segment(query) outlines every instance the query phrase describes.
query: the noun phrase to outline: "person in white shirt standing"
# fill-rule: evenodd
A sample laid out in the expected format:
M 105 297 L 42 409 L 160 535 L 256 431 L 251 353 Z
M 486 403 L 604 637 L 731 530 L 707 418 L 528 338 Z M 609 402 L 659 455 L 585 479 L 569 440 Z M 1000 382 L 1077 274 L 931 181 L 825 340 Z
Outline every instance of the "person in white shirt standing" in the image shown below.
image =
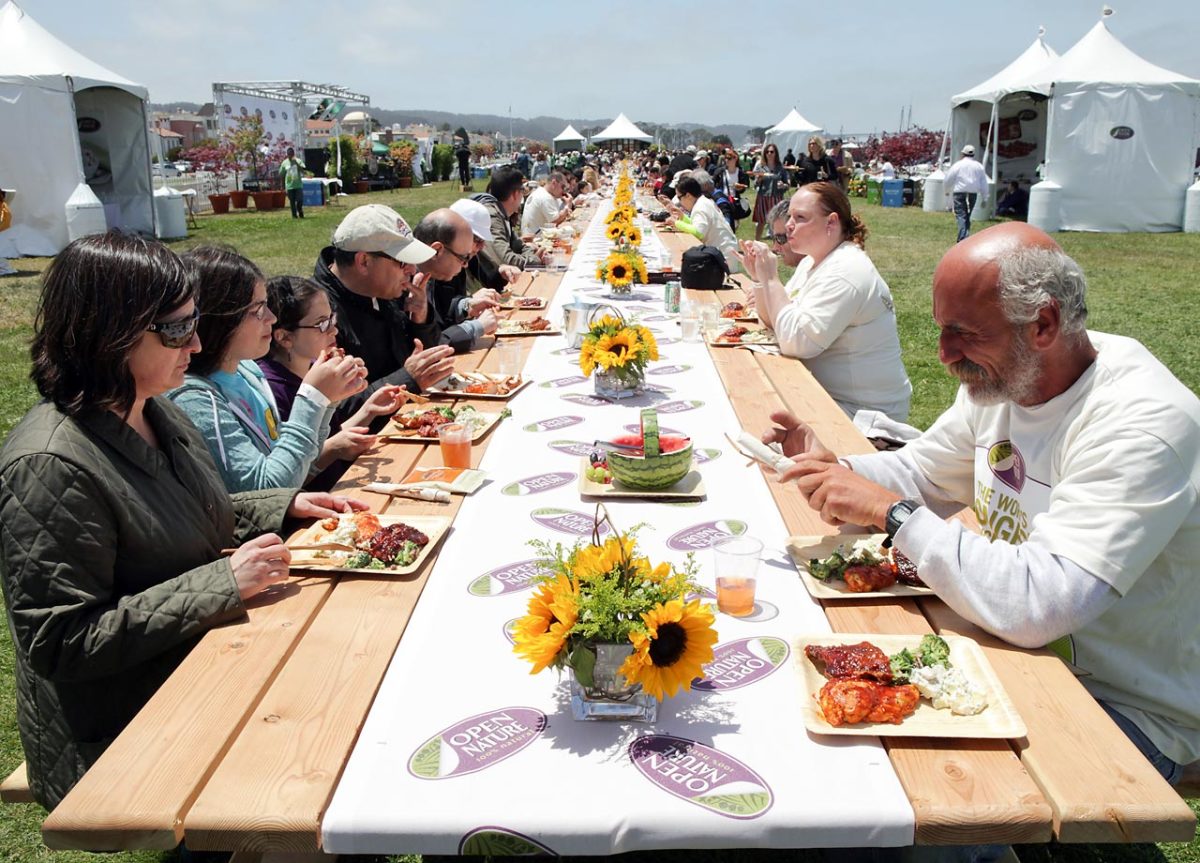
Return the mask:
M 1086 281 L 1078 266 L 1038 228 L 1015 222 L 992 227 L 949 250 L 933 274 L 933 317 L 940 330 L 939 359 L 962 384 L 953 405 L 923 435 L 899 451 L 837 459 L 804 424 L 786 412 L 775 413 L 763 442 L 779 442 L 795 463 L 779 479 L 793 481 L 830 524 L 873 525 L 886 531 L 899 551 L 916 563 L 921 578 L 956 612 L 1004 640 L 1026 648 L 1048 646 L 1075 669 L 1083 685 L 1168 782 L 1179 782 L 1186 765 L 1200 761 L 1200 579 L 1200 399 L 1136 340 L 1087 330 Z M 942 520 L 970 504 L 983 532 L 977 535 L 960 522 Z
M 946 173 L 944 181 L 945 188 L 949 188 L 953 194 L 953 206 L 958 229 L 956 242 L 960 242 L 969 236 L 971 215 L 979 195 L 986 195 L 988 191 L 988 178 L 984 167 L 974 159 L 975 149 L 973 145 L 968 144 L 961 150 L 961 157 Z
M 521 231 L 522 236 L 533 236 L 544 227 L 559 224 L 570 216 L 570 208 L 561 201 L 565 188 L 565 179 L 561 172 L 550 172 L 545 186 L 538 188 L 525 200 Z

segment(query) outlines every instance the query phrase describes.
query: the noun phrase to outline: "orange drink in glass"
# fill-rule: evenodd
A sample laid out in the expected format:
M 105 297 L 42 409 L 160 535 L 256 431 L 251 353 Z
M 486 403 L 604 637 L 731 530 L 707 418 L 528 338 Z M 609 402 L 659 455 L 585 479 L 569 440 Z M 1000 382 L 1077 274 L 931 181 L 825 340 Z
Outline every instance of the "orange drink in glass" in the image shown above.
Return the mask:
M 460 423 L 447 423 L 438 428 L 439 442 L 444 466 L 450 468 L 471 468 L 471 445 L 472 431 L 470 427 Z
M 733 616 L 742 617 L 752 614 L 755 606 L 756 576 L 763 546 L 760 540 L 747 536 L 726 536 L 718 539 L 713 544 L 718 611 Z
M 728 615 L 740 617 L 750 615 L 753 611 L 755 603 L 756 583 L 756 578 L 719 577 L 716 582 L 717 603 L 719 611 Z

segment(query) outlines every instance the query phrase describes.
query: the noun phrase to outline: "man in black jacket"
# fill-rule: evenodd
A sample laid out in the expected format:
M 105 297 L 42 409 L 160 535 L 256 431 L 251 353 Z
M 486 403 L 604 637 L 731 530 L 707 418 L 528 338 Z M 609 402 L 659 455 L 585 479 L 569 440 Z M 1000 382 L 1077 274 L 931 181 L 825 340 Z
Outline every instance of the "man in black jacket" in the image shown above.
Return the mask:
M 459 317 L 444 316 L 438 312 L 437 293 L 439 285 L 458 278 L 464 274 L 475 253 L 475 243 L 471 227 L 463 217 L 449 208 L 441 208 L 428 213 L 414 228 L 414 236 L 435 250 L 435 255 L 419 265 L 419 270 L 429 278 L 427 286 L 431 314 L 441 333 L 439 341 L 454 348 L 456 353 L 464 353 L 476 347 L 480 338 L 494 333 L 498 322 L 494 309 L 499 304 L 493 291 L 490 297 L 481 297 L 475 304 L 474 315 L 469 314 Z
M 526 245 L 512 225 L 511 218 L 520 211 L 523 201 L 524 178 L 518 170 L 511 166 L 501 166 L 493 172 L 486 194 L 475 195 L 473 199 L 483 204 L 488 210 L 491 222 L 491 241 L 484 252 L 496 265 L 506 264 L 517 267 L 522 270 L 542 265 L 543 255 L 531 246 Z
M 314 273 L 315 280 L 327 289 L 333 312 L 338 316 L 338 345 L 366 362 L 370 387 L 359 399 L 346 399 L 341 408 L 356 409 L 362 398 L 384 385 L 405 385 L 410 392 L 418 392 L 453 372 L 453 348 L 438 344 L 439 332 L 429 313 L 424 276 L 416 276 L 417 266 L 436 254 L 433 249 L 416 239 L 405 221 L 390 207 L 374 204 L 355 208 L 343 219 L 333 234 L 333 243 L 321 251 Z

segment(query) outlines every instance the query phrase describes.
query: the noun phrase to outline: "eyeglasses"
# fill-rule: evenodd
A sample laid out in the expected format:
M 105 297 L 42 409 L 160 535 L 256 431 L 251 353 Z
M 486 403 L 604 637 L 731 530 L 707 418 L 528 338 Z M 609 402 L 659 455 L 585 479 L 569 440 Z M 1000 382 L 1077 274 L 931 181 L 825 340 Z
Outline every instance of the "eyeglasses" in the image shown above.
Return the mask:
M 262 300 L 250 305 L 245 312 L 245 317 L 252 317 L 258 321 L 263 321 L 267 315 L 268 309 L 268 300 Z
M 391 256 L 383 252 L 367 252 L 369 257 L 384 259 L 393 263 L 399 264 L 400 262 Z
M 455 257 L 464 266 L 468 265 L 472 255 L 464 255 L 457 252 L 447 246 L 443 246 L 443 249 Z
M 323 334 L 327 333 L 332 327 L 336 326 L 337 322 L 337 314 L 334 313 L 327 317 L 319 319 L 316 323 L 308 325 L 298 324 L 292 329 L 314 329 Z
M 175 349 L 182 348 L 191 342 L 196 330 L 200 314 L 197 308 L 187 317 L 172 321 L 150 323 L 147 327 L 147 331 L 154 332 L 158 334 L 164 347 Z
M 788 238 L 786 233 L 776 233 L 771 235 L 773 242 L 777 245 L 786 245 Z

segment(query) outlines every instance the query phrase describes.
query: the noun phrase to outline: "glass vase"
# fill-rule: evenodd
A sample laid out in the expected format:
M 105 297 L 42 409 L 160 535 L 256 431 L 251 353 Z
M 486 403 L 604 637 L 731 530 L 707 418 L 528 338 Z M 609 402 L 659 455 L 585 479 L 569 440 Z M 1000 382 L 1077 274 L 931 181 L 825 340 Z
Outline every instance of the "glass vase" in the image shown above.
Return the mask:
M 571 672 L 571 708 L 574 719 L 581 721 L 626 721 L 653 722 L 657 719 L 658 700 L 644 692 L 640 684 L 631 685 L 618 671 L 633 649 L 632 644 L 616 644 L 600 643 L 592 646 L 596 656 L 591 687 L 579 683 L 573 668 Z
M 614 369 L 605 370 L 597 367 L 594 373 L 594 391 L 597 396 L 612 399 L 621 399 L 635 397 L 644 393 L 645 382 L 644 372 L 632 369 L 618 371 Z

